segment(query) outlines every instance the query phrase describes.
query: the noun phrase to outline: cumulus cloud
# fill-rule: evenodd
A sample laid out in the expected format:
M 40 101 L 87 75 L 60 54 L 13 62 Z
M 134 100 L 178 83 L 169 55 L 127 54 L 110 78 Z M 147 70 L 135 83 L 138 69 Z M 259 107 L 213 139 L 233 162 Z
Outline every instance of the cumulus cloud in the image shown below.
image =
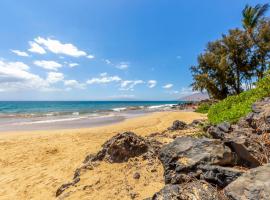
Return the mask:
M 47 82 L 50 83 L 56 83 L 64 80 L 64 74 L 56 72 L 49 72 L 47 78 Z
M 24 57 L 28 57 L 29 55 L 30 54 L 26 54 L 28 53 L 23 51 L 17 50 L 11 50 L 11 52 L 12 52 L 19 56 Z
M 76 63 L 69 63 L 68 66 L 72 68 L 78 66 L 80 64 Z
M 94 55 L 88 55 L 87 58 L 92 59 L 96 58 L 95 57 Z
M 21 62 L 8 62 L 0 61 L 0 88 L 2 91 L 23 89 L 38 89 L 45 88 L 49 86 L 47 82 L 39 76 L 30 72 L 30 67 L 25 64 Z
M 115 67 L 119 69 L 124 70 L 129 68 L 129 63 L 127 62 L 120 62 L 120 63 L 115 66 Z
M 149 80 L 147 84 L 149 88 L 153 88 L 157 85 L 157 81 L 155 80 Z
M 68 90 L 70 88 L 85 89 L 85 84 L 81 83 L 80 83 L 76 80 L 65 80 L 64 83 L 64 85 L 68 87 Z
M 34 53 L 42 54 L 45 54 L 46 53 L 45 49 L 38 44 L 32 41 L 29 42 L 30 48 L 27 50 Z
M 122 81 L 120 86 L 120 90 L 126 90 L 133 91 L 135 86 L 139 84 L 143 84 L 145 82 L 141 80 L 125 80 L 123 81 Z
M 63 67 L 61 66 L 63 65 L 54 61 L 42 60 L 38 60 L 33 62 L 35 65 L 43 68 L 49 70 L 57 71 L 58 69 L 59 68 Z
M 85 83 L 90 84 L 105 84 L 113 82 L 120 82 L 122 79 L 118 76 L 108 76 L 108 74 L 107 73 L 103 73 L 98 77 L 97 77 L 87 80 L 87 82 Z
M 173 84 L 169 84 L 171 83 L 164 85 L 163 88 L 165 89 L 169 89 L 173 87 Z
M 80 50 L 74 45 L 70 43 L 62 43 L 59 41 L 54 39 L 39 37 L 38 37 L 33 40 L 36 42 L 30 42 L 30 44 L 37 44 L 41 46 L 50 51 L 53 53 L 57 54 L 61 54 L 70 56 L 74 57 L 87 56 L 87 53 L 81 50 Z
M 106 59 L 104 60 L 106 64 L 111 64 L 111 61 L 108 59 Z

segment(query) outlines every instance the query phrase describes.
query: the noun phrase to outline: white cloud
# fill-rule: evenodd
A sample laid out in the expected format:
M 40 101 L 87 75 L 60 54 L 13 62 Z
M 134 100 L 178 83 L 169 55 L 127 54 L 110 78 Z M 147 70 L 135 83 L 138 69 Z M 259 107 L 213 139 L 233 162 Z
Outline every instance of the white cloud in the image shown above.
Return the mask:
M 47 82 L 50 83 L 56 83 L 64 80 L 64 75 L 62 73 L 54 72 L 49 72 L 47 78 Z
M 43 47 L 42 47 L 38 44 L 34 42 L 31 41 L 29 42 L 30 48 L 27 50 L 34 53 L 42 54 L 45 54 L 46 52 Z
M 0 90 L 5 91 L 11 90 L 28 89 L 40 89 L 49 87 L 49 84 L 43 79 L 39 76 L 30 72 L 30 68 L 25 64 L 21 62 L 8 62 L 0 61 Z
M 85 83 L 90 84 L 105 84 L 113 82 L 120 82 L 122 79 L 118 76 L 108 76 L 107 73 L 103 73 L 99 75 L 101 76 L 99 77 L 94 78 L 87 80 L 87 82 Z
M 70 67 L 72 68 L 78 66 L 80 64 L 76 63 L 70 63 L 68 64 L 69 66 Z
M 183 58 L 179 55 L 175 58 L 179 59 Z
M 26 57 L 30 56 L 29 55 L 29 54 L 26 53 L 26 52 L 18 50 L 11 50 L 12 52 L 19 56 Z
M 120 90 L 126 90 L 133 91 L 135 86 L 139 84 L 143 84 L 145 82 L 141 80 L 125 80 L 123 81 L 122 81 L 120 86 Z
M 155 80 L 149 80 L 147 84 L 149 88 L 153 88 L 157 85 L 157 81 Z
M 92 59 L 96 58 L 95 57 L 94 55 L 88 55 L 87 58 Z
M 77 47 L 72 44 L 68 43 L 61 43 L 60 41 L 53 39 L 47 38 L 47 39 L 40 37 L 38 37 L 34 39 L 35 42 L 43 47 L 47 49 L 53 53 L 58 54 L 62 54 L 75 57 L 86 56 L 87 56 L 87 53 L 83 51 L 78 49 Z
M 111 64 L 111 61 L 107 59 L 104 60 L 106 64 Z
M 103 77 L 108 75 L 108 73 L 106 72 L 102 73 L 99 75 Z
M 127 62 L 120 62 L 120 63 L 115 66 L 115 67 L 119 69 L 124 70 L 129 68 L 129 63 Z
M 35 65 L 43 68 L 49 70 L 57 71 L 59 67 L 60 68 L 63 67 L 61 66 L 63 65 L 54 61 L 40 60 L 38 60 L 33 62 Z
M 167 84 L 162 87 L 165 89 L 169 89 L 173 87 L 173 84 Z
M 85 84 L 81 83 L 80 83 L 76 80 L 66 80 L 65 82 L 64 80 L 64 85 L 68 87 L 69 87 L 68 90 L 71 88 L 84 89 L 85 89 Z

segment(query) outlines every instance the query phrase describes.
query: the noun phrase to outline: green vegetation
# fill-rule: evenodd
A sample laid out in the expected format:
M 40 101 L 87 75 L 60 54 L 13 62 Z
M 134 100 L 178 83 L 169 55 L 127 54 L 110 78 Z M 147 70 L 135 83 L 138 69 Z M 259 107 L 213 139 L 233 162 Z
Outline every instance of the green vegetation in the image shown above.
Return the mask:
M 217 124 L 225 121 L 230 122 L 236 122 L 238 121 L 240 117 L 242 117 L 246 115 L 251 111 L 251 107 L 253 103 L 265 97 L 270 96 L 270 71 L 268 71 L 264 77 L 256 84 L 256 88 L 243 92 L 238 95 L 230 96 L 216 104 L 215 104 L 209 109 L 208 116 L 209 122 L 213 124 Z
M 270 62 L 270 19 L 265 17 L 264 16 L 269 7 L 268 3 L 263 5 L 259 4 L 253 7 L 247 5 L 243 10 L 242 14 L 243 16 L 242 21 L 243 27 L 229 30 L 227 34 L 223 34 L 221 38 L 213 42 L 209 42 L 204 52 L 198 56 L 198 64 L 190 68 L 193 76 L 193 81 L 192 86 L 194 90 L 207 91 L 210 97 L 217 99 L 223 99 L 228 96 L 240 94 L 245 89 L 251 89 L 253 84 L 254 80 L 259 80 L 263 78 L 263 74 L 270 68 L 269 64 Z M 246 96 L 244 94 L 240 96 Z
M 208 111 L 210 108 L 211 107 L 211 103 L 205 102 L 206 103 L 201 103 L 195 111 L 196 112 L 205 114 L 209 112 Z

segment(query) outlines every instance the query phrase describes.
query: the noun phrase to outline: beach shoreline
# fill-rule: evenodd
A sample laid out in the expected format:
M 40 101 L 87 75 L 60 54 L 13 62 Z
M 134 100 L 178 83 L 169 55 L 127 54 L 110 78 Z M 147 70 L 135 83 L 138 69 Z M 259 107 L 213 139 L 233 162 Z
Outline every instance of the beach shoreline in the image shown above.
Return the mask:
M 56 190 L 59 186 L 72 178 L 74 171 L 82 162 L 87 155 L 98 152 L 102 144 L 116 134 L 127 131 L 131 131 L 142 136 L 146 136 L 152 133 L 161 132 L 165 130 L 171 125 L 174 120 L 181 120 L 189 123 L 196 119 L 206 119 L 205 115 L 193 112 L 177 111 L 179 112 L 157 112 L 125 120 L 114 124 L 91 128 L 59 130 L 24 131 L 14 132 L 2 132 L 0 135 L 0 143 L 1 147 L 0 156 L 0 171 L 1 196 L 5 199 L 54 199 Z M 99 191 L 93 191 L 89 197 L 94 198 L 100 195 L 101 199 L 114 199 L 115 195 L 114 192 L 126 184 L 120 181 L 125 178 L 121 170 L 126 167 L 127 163 L 109 165 L 105 163 L 100 166 L 98 175 L 92 178 L 88 176 L 87 181 L 96 181 L 96 177 L 101 180 L 102 185 Z M 162 166 L 160 165 L 157 173 L 160 173 L 160 178 L 156 180 L 152 177 L 153 181 L 147 187 L 147 191 L 144 191 L 144 186 L 136 188 L 142 197 L 150 196 L 164 185 Z M 118 181 L 110 180 L 117 173 Z M 122 199 L 128 199 L 124 193 Z M 146 178 L 139 181 L 145 180 L 149 178 L 145 173 Z

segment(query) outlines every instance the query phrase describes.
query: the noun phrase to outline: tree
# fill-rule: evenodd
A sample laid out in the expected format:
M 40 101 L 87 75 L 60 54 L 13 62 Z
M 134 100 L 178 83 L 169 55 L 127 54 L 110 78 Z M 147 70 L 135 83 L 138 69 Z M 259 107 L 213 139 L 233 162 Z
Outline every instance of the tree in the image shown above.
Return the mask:
M 243 19 L 242 18 L 243 27 L 246 31 L 254 45 L 254 54 L 256 54 L 258 63 L 257 69 L 255 69 L 256 73 L 256 76 L 260 79 L 262 78 L 264 73 L 267 69 L 267 64 L 265 61 L 267 57 L 269 52 L 269 48 L 265 48 L 265 44 L 270 42 L 266 40 L 266 33 L 269 34 L 268 30 L 269 30 L 270 26 L 269 25 L 269 20 L 265 20 L 264 17 L 265 14 L 269 8 L 269 4 L 258 4 L 254 7 L 248 5 L 243 9 L 242 13 Z
M 269 7 L 269 4 L 265 4 L 261 5 L 262 4 L 258 4 L 254 7 L 247 5 L 245 7 L 242 12 L 242 16 L 243 16 L 242 22 L 244 29 L 248 32 L 251 37 L 253 34 L 254 29 L 256 28 L 260 20 L 264 15 L 267 11 Z
M 226 35 L 223 35 L 222 39 L 209 43 L 204 53 L 198 57 L 198 66 L 192 66 L 191 69 L 194 81 L 192 85 L 194 90 L 207 90 L 208 93 L 212 98 L 221 99 L 233 94 L 238 94 L 243 91 L 243 82 L 247 82 L 251 80 L 255 66 L 258 65 L 254 62 L 254 58 L 252 54 L 252 43 L 249 38 L 244 31 L 237 29 L 228 31 L 230 32 Z

